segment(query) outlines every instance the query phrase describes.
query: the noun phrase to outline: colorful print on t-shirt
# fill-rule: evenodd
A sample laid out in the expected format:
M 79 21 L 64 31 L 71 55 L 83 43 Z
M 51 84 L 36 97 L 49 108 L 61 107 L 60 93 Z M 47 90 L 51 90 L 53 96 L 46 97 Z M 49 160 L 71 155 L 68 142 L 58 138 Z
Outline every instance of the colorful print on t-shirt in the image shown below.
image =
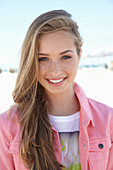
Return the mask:
M 59 134 L 62 150 L 62 163 L 64 166 L 63 170 L 81 170 L 79 155 L 79 133 L 78 131 L 76 132 L 60 132 Z

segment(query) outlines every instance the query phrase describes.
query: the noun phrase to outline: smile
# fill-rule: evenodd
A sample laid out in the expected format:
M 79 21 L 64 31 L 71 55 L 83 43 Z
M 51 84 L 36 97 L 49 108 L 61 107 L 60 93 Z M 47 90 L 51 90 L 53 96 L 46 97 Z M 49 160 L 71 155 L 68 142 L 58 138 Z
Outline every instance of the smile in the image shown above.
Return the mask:
M 50 85 L 54 87 L 58 87 L 62 85 L 63 85 L 64 82 L 67 77 L 63 78 L 57 79 L 46 79 Z
M 64 78 L 57 80 L 48 80 L 53 83 L 58 83 L 64 80 L 62 79 Z

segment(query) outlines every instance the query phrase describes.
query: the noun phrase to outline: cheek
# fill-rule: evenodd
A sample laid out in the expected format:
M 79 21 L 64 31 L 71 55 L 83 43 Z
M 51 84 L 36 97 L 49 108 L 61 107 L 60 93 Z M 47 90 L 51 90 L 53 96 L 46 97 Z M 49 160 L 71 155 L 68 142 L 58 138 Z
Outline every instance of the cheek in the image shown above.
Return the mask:
M 68 64 L 67 70 L 69 70 L 67 71 L 71 73 L 71 74 L 76 72 L 78 67 L 78 64 L 75 62 L 70 62 L 72 63 Z
M 78 64 L 74 62 L 69 66 L 68 70 L 69 76 L 71 80 L 74 80 L 76 76 L 78 68 Z
M 47 66 L 43 64 L 39 64 L 39 77 L 44 75 L 45 74 L 47 69 L 46 67 Z

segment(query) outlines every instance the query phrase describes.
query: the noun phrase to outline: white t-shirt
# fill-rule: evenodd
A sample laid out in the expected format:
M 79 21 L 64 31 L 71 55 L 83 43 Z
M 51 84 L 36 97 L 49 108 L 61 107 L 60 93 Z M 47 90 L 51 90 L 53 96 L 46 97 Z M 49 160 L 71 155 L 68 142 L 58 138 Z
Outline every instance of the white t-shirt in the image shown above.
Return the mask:
M 78 112 L 74 114 L 69 116 L 57 116 L 49 115 L 49 118 L 52 126 L 59 132 L 59 136 L 62 150 L 62 163 L 65 167 L 65 169 L 71 169 L 78 170 L 82 169 L 80 167 L 79 150 L 79 126 L 80 112 Z

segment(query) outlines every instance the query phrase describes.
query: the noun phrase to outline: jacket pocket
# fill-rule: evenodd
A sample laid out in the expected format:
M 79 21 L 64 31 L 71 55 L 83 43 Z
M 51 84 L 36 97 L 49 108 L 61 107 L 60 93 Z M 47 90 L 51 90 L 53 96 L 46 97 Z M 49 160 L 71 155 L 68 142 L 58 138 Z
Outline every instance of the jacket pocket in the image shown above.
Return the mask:
M 10 152 L 13 156 L 14 163 L 15 167 L 15 170 L 28 170 L 27 166 L 26 166 L 20 157 L 19 148 L 19 143 L 13 142 L 10 144 L 9 150 L 9 154 Z
M 109 150 L 111 146 L 111 144 L 110 137 L 106 137 L 106 138 L 94 140 L 90 141 L 89 150 L 89 155 L 88 160 L 90 169 L 93 170 L 106 170 L 109 157 Z
M 108 137 L 104 139 L 99 139 L 94 141 L 90 141 L 89 151 L 93 151 L 102 152 L 111 147 L 111 142 L 109 137 Z

